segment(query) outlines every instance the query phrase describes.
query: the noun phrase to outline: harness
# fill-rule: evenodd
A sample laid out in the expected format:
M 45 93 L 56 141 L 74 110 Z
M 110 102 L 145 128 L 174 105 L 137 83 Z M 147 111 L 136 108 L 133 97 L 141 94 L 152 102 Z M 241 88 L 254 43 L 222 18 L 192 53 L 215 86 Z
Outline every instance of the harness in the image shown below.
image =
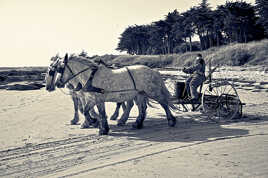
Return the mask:
M 94 76 L 98 69 L 98 68 L 94 69 L 93 69 L 89 78 L 86 83 L 84 87 L 82 87 L 82 85 L 79 81 L 80 87 L 81 88 L 78 88 L 74 91 L 78 91 L 82 89 L 82 91 L 89 92 L 91 92 L 104 93 L 104 89 L 96 87 L 93 86 L 92 83 Z
M 89 92 L 104 93 L 104 89 L 102 88 L 94 87 L 92 84 L 92 82 L 96 73 L 98 70 L 98 68 L 97 67 L 92 69 L 92 67 L 89 67 L 75 74 L 74 73 L 68 64 L 67 62 L 64 66 L 57 69 L 58 74 L 59 72 L 62 76 L 65 70 L 65 67 L 71 72 L 72 76 L 65 81 L 61 84 L 64 85 L 68 83 L 71 80 L 82 73 L 87 71 L 87 70 L 91 69 L 92 71 L 84 87 L 83 87 L 81 83 L 79 82 L 76 88 L 72 89 L 75 91 L 79 91 L 81 90 L 85 92 Z M 133 76 L 131 72 L 128 68 L 129 67 L 125 67 L 133 83 L 134 89 L 129 89 L 114 91 L 105 91 L 108 92 L 119 92 L 130 91 L 137 90 L 136 88 L 136 84 Z
M 137 91 L 136 87 L 136 84 L 133 76 L 128 68 L 129 67 L 124 67 L 126 68 L 129 75 L 133 83 L 135 91 L 136 89 Z
M 97 72 L 98 68 L 97 69 L 93 69 L 92 73 L 91 74 L 84 87 L 83 88 L 81 83 L 79 83 L 79 88 L 76 88 L 75 91 L 78 91 L 82 89 L 82 91 L 87 92 L 91 92 L 104 93 L 104 89 L 96 87 L 93 86 L 92 83 L 94 77 L 96 72 Z M 134 89 L 134 90 L 138 90 L 136 88 L 136 84 L 133 76 L 128 68 L 129 67 L 125 67 L 133 83 Z M 113 91 L 112 92 L 129 91 L 132 91 L 132 89 L 127 89 L 129 90 L 125 90 Z M 112 91 L 108 91 L 110 92 Z

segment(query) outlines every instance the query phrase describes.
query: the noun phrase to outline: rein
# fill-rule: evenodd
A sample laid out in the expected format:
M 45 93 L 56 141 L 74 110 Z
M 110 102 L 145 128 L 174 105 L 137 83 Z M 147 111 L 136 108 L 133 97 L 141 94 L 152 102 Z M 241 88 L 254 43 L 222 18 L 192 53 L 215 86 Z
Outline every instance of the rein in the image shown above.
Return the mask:
M 66 64 L 66 66 L 70 71 L 72 74 L 72 76 L 66 80 L 66 81 L 62 83 L 64 85 L 77 76 L 86 71 L 92 68 L 90 67 L 89 67 L 75 74 L 74 74 L 68 64 Z

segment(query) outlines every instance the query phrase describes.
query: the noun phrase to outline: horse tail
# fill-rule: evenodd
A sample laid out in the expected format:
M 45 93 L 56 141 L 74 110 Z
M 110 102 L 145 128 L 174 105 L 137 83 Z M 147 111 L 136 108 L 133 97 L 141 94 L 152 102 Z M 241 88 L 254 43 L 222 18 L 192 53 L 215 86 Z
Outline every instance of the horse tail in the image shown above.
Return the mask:
M 166 86 L 164 82 L 162 84 L 162 88 L 161 90 L 163 91 L 161 91 L 164 97 L 165 97 L 165 102 L 166 100 L 165 105 L 166 103 L 171 110 L 177 112 L 175 111 L 181 110 L 173 104 L 172 100 L 172 96 Z
M 158 102 L 156 102 L 149 97 L 146 92 L 142 91 L 139 91 L 139 94 L 143 95 L 145 100 L 146 105 L 153 108 L 157 108 L 150 103 L 158 104 L 156 103 Z

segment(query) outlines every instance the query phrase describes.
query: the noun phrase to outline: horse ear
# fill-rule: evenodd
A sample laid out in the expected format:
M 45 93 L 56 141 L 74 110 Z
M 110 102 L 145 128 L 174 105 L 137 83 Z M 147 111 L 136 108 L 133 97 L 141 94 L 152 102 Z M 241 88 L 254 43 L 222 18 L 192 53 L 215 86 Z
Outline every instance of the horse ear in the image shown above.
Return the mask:
M 68 54 L 67 52 L 64 58 L 64 63 L 66 64 L 68 61 Z

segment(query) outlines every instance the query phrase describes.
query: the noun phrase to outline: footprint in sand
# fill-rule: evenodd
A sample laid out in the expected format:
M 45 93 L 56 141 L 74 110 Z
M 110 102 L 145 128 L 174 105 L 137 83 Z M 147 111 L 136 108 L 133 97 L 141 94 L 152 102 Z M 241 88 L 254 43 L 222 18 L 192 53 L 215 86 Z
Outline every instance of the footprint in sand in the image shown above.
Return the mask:
M 268 86 L 267 84 L 268 82 L 249 82 L 245 83 L 244 81 L 242 82 L 236 82 L 235 85 L 236 89 L 241 89 L 249 91 L 256 92 L 266 91 L 268 90 Z
M 255 88 L 258 89 L 266 89 L 264 87 L 259 85 L 255 85 Z
M 259 89 L 255 89 L 251 90 L 251 92 L 261 92 L 261 90 Z

